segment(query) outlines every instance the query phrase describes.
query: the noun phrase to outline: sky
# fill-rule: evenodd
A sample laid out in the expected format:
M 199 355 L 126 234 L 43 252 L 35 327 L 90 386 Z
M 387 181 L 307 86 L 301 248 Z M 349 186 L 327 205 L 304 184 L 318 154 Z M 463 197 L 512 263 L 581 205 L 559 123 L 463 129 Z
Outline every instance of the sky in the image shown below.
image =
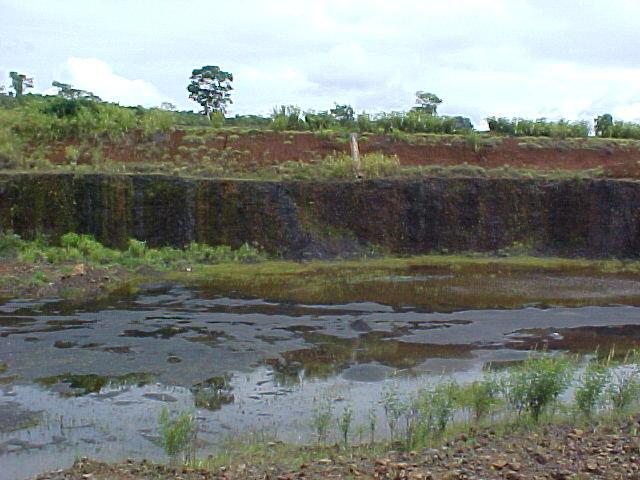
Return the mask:
M 469 116 L 478 127 L 487 116 L 587 119 L 606 112 L 621 120 L 640 121 L 640 2 L 636 0 L 392 0 L 290 0 L 272 1 L 236 0 L 0 0 L 0 84 L 9 85 L 9 70 L 34 76 L 36 93 L 53 93 L 51 82 L 55 79 L 95 93 L 104 99 L 127 105 L 159 106 L 165 100 L 190 111 L 198 106 L 188 99 L 186 88 L 192 69 L 213 64 L 234 74 L 231 114 L 269 114 L 275 106 L 294 104 L 304 109 L 327 110 L 336 103 L 352 105 L 358 112 L 401 111 L 413 107 L 417 90 L 432 92 L 444 99 L 438 113 Z

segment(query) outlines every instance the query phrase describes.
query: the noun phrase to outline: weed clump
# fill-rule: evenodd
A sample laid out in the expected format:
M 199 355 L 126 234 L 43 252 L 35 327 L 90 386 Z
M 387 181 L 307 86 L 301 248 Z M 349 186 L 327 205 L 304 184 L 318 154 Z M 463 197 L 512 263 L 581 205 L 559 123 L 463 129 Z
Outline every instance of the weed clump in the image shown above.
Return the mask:
M 575 405 L 577 410 L 586 417 L 590 417 L 600 408 L 606 403 L 606 392 L 611 379 L 611 373 L 609 363 L 610 358 L 605 361 L 599 360 L 597 357 L 589 362 L 580 378 L 579 376 L 575 392 Z
M 176 415 L 172 416 L 166 407 L 162 410 L 158 419 L 160 442 L 172 463 L 187 463 L 195 460 L 195 445 L 197 434 L 197 428 L 195 416 L 188 412 L 181 412 Z
M 502 381 L 502 388 L 507 401 L 519 415 L 524 412 L 528 413 L 534 422 L 538 422 L 542 413 L 551 406 L 570 385 L 574 368 L 574 361 L 563 355 L 548 355 L 536 356 L 532 355 L 519 365 L 513 367 Z
M 316 401 L 313 408 L 311 423 L 312 427 L 314 430 L 318 444 L 327 442 L 330 426 L 332 421 L 333 405 L 330 398 L 325 397 Z

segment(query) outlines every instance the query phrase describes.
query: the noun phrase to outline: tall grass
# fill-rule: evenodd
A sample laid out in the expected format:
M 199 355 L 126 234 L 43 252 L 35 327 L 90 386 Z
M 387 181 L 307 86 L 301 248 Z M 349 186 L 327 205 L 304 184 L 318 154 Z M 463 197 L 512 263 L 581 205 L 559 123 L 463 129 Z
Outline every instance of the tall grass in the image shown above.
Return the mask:
M 590 418 L 595 413 L 606 404 L 606 392 L 611 382 L 611 372 L 610 357 L 604 361 L 598 358 L 596 353 L 595 358 L 590 361 L 577 381 L 577 385 L 575 389 L 575 406 L 577 411 L 586 417 Z
M 195 417 L 192 413 L 186 412 L 181 412 L 175 415 L 171 415 L 168 408 L 164 407 L 158 419 L 160 442 L 172 463 L 187 463 L 195 461 L 195 455 L 197 431 L 197 426 Z

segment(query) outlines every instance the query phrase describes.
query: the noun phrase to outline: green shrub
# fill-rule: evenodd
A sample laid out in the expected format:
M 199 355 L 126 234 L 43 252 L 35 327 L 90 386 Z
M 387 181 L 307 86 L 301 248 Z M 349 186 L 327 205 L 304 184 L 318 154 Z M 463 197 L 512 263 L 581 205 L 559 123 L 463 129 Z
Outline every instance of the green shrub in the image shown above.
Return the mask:
M 494 378 L 485 379 L 473 382 L 460 388 L 459 395 L 459 404 L 463 409 L 468 411 L 475 422 L 478 423 L 493 411 L 494 407 L 499 403 L 499 386 L 497 382 Z
M 534 121 L 520 118 L 515 118 L 511 119 L 503 118 L 490 117 L 486 119 L 491 132 L 501 135 L 521 137 L 525 136 L 532 137 L 573 138 L 586 138 L 590 132 L 590 126 L 588 122 L 582 121 L 571 122 L 563 119 L 556 121 L 549 121 L 544 118 L 538 119 Z
M 195 460 L 195 445 L 197 434 L 197 428 L 195 416 L 188 412 L 181 412 L 175 416 L 171 415 L 168 409 L 164 407 L 158 419 L 160 439 L 160 443 L 169 457 L 172 463 L 176 463 L 182 461 L 187 462 Z
M 327 396 L 316 401 L 313 408 L 311 420 L 311 424 L 315 434 L 318 443 L 326 443 L 329 433 L 329 429 L 331 424 L 333 407 L 332 401 Z
M 305 124 L 301 116 L 301 110 L 298 106 L 290 105 L 287 106 L 283 105 L 274 109 L 271 117 L 272 119 L 271 128 L 276 131 L 282 131 L 305 130 Z
M 147 249 L 146 242 L 133 239 L 129 239 L 127 251 L 127 255 L 133 258 L 143 258 L 145 255 Z
M 400 163 L 397 156 L 386 156 L 380 153 L 371 153 L 363 156 L 361 162 L 361 168 L 362 172 L 366 178 L 378 178 L 391 176 L 397 174 L 400 169 Z
M 338 426 L 340 431 L 342 435 L 343 445 L 345 449 L 348 448 L 348 439 L 351 428 L 353 417 L 353 409 L 351 405 L 347 405 L 343 410 L 342 414 L 338 419 Z
M 574 364 L 569 358 L 563 355 L 550 355 L 546 354 L 539 357 L 531 356 L 521 364 L 510 369 L 507 376 L 502 382 L 502 389 L 506 399 L 517 413 L 527 412 L 536 423 L 539 419 L 542 413 L 569 387 L 574 369 Z
M 608 363 L 595 358 L 587 365 L 583 374 L 579 377 L 575 392 L 575 402 L 577 410 L 585 416 L 591 417 L 594 412 L 606 402 L 605 394 L 611 379 L 611 375 Z
M 638 362 L 638 352 L 633 352 L 627 355 L 623 361 L 612 365 L 609 370 L 610 380 L 606 388 L 606 394 L 611 405 L 614 410 L 623 412 L 628 410 L 633 404 L 638 402 L 638 397 L 640 394 L 640 365 Z
M 432 388 L 420 390 L 415 397 L 410 400 L 405 408 L 404 412 L 406 423 L 406 436 L 405 443 L 407 448 L 425 446 L 428 440 L 436 436 L 442 435 L 448 425 L 453 419 L 459 400 L 460 388 L 455 381 L 444 381 L 437 384 Z
M 16 257 L 24 246 L 24 242 L 19 235 L 15 234 L 11 232 L 0 234 L 0 257 L 5 258 L 12 258 Z
M 398 395 L 395 386 L 385 386 L 382 395 L 382 403 L 390 434 L 391 441 L 395 441 L 398 424 L 402 416 L 405 412 L 405 407 Z

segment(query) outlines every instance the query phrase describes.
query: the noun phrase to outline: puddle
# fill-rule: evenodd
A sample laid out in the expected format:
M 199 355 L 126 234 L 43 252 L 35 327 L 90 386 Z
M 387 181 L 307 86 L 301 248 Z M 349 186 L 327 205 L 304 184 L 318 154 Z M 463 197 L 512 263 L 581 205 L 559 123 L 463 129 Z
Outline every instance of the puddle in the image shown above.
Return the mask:
M 57 300 L 33 302 L 23 298 L 0 305 L 0 449 L 1 479 L 27 478 L 39 472 L 66 467 L 79 455 L 106 460 L 133 458 L 166 461 L 166 457 L 157 444 L 157 419 L 163 408 L 196 412 L 202 453 L 210 452 L 224 437 L 265 430 L 286 441 L 311 442 L 310 417 L 315 401 L 328 396 L 337 403 L 354 405 L 354 424 L 366 423 L 369 408 L 375 408 L 383 419 L 378 402 L 385 387 L 406 394 L 448 375 L 465 382 L 478 377 L 484 370 L 522 360 L 533 346 L 585 353 L 614 348 L 621 354 L 640 345 L 640 308 L 631 304 L 603 306 L 601 293 L 589 298 L 573 279 L 550 278 L 546 289 L 558 288 L 568 294 L 568 308 L 521 307 L 527 304 L 540 305 L 552 297 L 551 293 L 522 295 L 532 278 L 489 279 L 489 284 L 505 287 L 494 296 L 510 309 L 488 308 L 484 297 L 474 303 L 471 288 L 459 285 L 454 274 L 418 271 L 410 274 L 350 282 L 350 296 L 342 295 L 324 305 L 319 297 L 307 303 L 232 297 L 229 292 L 212 289 L 199 290 L 167 285 L 153 286 L 136 297 L 111 298 L 92 305 L 70 304 Z M 618 279 L 606 291 L 620 287 L 625 295 L 639 283 L 629 279 Z M 587 293 L 604 286 L 596 280 L 585 283 Z M 455 293 L 461 292 L 457 309 L 452 303 Z M 378 435 L 385 435 L 382 421 Z M 532 291 L 545 290 L 538 284 Z

